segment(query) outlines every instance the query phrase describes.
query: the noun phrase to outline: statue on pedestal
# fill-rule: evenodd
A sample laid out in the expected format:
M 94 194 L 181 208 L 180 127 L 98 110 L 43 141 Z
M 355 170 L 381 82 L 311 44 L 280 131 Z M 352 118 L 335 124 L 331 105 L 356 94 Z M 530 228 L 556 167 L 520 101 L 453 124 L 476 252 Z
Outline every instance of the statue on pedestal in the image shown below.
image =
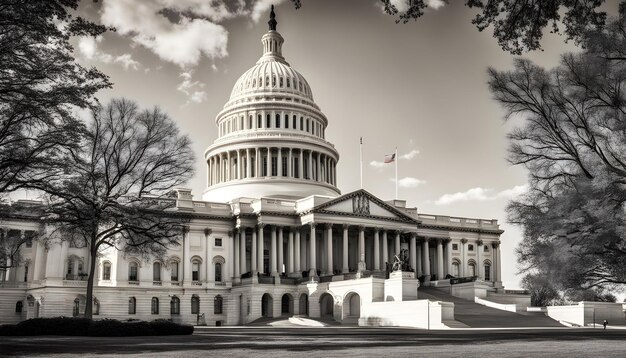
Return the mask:
M 402 249 L 398 255 L 394 255 L 394 262 L 392 267 L 392 271 L 410 271 L 408 250 L 406 249 Z

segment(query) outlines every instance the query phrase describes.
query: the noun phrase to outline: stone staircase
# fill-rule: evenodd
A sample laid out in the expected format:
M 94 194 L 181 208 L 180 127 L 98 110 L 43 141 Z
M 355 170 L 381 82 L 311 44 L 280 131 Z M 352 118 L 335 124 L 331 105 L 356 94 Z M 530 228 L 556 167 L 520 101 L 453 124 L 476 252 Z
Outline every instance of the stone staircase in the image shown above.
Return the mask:
M 471 301 L 455 297 L 444 291 L 433 287 L 420 287 L 418 290 L 418 298 L 451 302 L 455 304 L 454 315 L 455 320 L 471 328 L 507 328 L 530 327 L 564 327 L 560 323 L 552 319 L 541 312 L 523 312 L 513 313 L 484 306 Z

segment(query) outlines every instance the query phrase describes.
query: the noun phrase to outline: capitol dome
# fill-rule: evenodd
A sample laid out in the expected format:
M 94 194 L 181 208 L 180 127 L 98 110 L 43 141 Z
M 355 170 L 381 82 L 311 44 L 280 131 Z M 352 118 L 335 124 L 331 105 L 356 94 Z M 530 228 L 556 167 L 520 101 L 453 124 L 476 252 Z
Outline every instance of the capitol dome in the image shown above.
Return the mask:
M 263 52 L 256 64 L 242 75 L 234 85 L 230 98 L 216 117 L 219 136 L 205 152 L 208 173 L 207 178 L 207 188 L 203 195 L 203 200 L 225 202 L 242 197 L 302 198 L 312 195 L 336 196 L 340 194 L 336 186 L 336 167 L 339 157 L 334 145 L 324 139 L 328 121 L 314 101 L 311 89 L 306 79 L 287 62 L 282 54 L 283 37 L 276 31 L 275 15 L 272 9 L 269 24 L 269 30 L 261 39 Z

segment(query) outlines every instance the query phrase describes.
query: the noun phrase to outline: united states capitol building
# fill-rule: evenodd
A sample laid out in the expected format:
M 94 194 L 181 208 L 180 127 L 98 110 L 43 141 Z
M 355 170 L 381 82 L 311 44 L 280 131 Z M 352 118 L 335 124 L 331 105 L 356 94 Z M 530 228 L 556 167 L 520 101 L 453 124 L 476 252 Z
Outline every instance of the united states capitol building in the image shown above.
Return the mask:
M 276 21 L 272 13 L 269 31 L 261 38 L 262 54 L 256 63 L 237 80 L 228 101 L 217 115 L 218 138 L 205 151 L 206 187 L 201 200 L 194 200 L 190 189 L 177 189 L 176 210 L 192 218 L 177 247 L 171 249 L 166 260 L 147 261 L 113 249 L 106 251 L 98 258 L 94 292 L 94 318 L 138 319 L 149 320 L 161 318 L 188 323 L 214 325 L 241 325 L 266 317 L 309 317 L 363 325 L 443 326 L 454 319 L 454 305 L 448 302 L 418 298 L 418 290 L 440 288 L 455 297 L 467 298 L 505 296 L 501 281 L 500 229 L 497 220 L 429 215 L 407 206 L 404 200 L 382 200 L 363 189 L 343 194 L 337 186 L 337 169 L 341 157 L 325 134 L 330 123 L 313 98 L 312 90 L 304 77 L 289 64 L 282 53 L 284 39 L 276 29 Z M 0 323 L 17 322 L 28 318 L 79 315 L 84 312 L 87 269 L 90 265 L 87 249 L 74 247 L 68 241 L 50 246 L 35 240 L 22 247 L 23 261 L 18 267 L 0 271 Z M 16 210 L 0 218 L 1 233 L 9 237 L 27 236 L 46 229 L 29 213 L 38 203 L 21 201 L 15 204 Z M 393 272 L 391 266 L 402 252 L 408 259 L 404 269 Z

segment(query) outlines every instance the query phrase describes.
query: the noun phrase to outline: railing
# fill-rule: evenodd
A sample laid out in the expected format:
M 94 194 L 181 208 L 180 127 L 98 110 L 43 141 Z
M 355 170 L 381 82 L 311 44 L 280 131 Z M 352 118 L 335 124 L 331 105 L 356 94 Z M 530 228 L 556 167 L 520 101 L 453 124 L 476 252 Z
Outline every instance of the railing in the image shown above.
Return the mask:
M 180 286 L 180 282 L 178 281 L 173 281 L 169 283 L 173 286 Z
M 82 281 L 86 281 L 88 276 L 87 274 L 69 275 L 68 273 L 65 277 L 65 280 Z
M 160 281 L 153 281 L 153 286 L 162 286 L 162 282 Z
M 258 282 L 261 284 L 274 284 L 274 277 L 268 276 L 259 276 L 258 278 Z
M 140 284 L 139 281 L 135 280 L 129 280 L 128 283 L 130 285 L 138 285 Z
M 202 282 L 200 281 L 192 281 L 192 285 L 195 286 L 202 286 Z
M 465 283 L 471 282 L 475 282 L 477 280 L 477 276 L 473 276 L 471 277 L 466 277 L 452 278 L 450 279 L 450 283 L 451 285 Z
M 216 285 L 214 286 L 226 286 L 226 282 L 218 281 L 217 280 L 214 284 Z

